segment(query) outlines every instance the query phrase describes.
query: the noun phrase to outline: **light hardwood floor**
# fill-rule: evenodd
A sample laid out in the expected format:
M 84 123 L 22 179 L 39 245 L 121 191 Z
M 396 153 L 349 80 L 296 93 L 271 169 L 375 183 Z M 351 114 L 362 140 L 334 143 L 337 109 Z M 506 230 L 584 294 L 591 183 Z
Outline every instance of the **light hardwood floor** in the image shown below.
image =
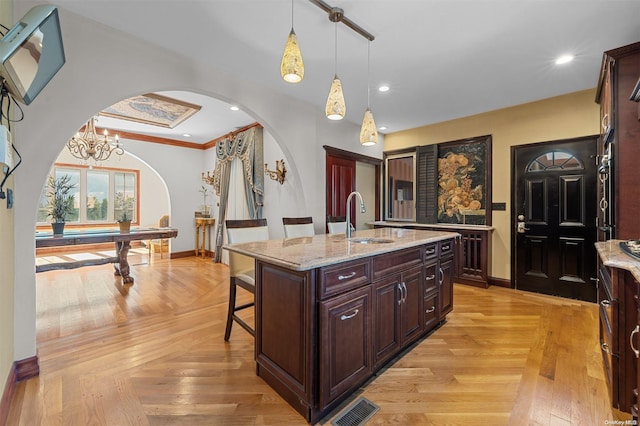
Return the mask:
M 87 267 L 69 271 L 54 271 L 37 274 L 37 343 L 41 376 L 19 383 L 9 413 L 9 425 L 303 425 L 307 423 L 255 374 L 252 336 L 235 325 L 229 343 L 223 341 L 228 289 L 228 267 L 195 257 L 171 260 L 154 258 L 147 265 L 145 254 L 140 256 L 131 260 L 135 285 L 123 287 L 110 265 Z M 456 284 L 454 291 L 454 309 L 445 324 L 368 384 L 360 393 L 381 407 L 368 425 L 602 425 L 630 417 L 610 409 L 600 354 L 596 305 L 495 287 L 484 290 Z M 320 423 L 330 424 L 331 415 Z

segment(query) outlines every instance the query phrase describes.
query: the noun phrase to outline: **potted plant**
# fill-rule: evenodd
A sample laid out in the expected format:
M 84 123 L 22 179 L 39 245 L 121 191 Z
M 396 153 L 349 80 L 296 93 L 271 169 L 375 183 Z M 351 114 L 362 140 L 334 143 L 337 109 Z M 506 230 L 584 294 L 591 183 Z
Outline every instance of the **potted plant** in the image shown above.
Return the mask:
M 210 217 L 211 211 L 211 206 L 207 204 L 207 198 L 209 194 L 209 189 L 203 185 L 202 185 L 200 190 L 198 191 L 202 193 L 203 197 L 203 205 L 202 203 L 200 210 L 202 218 L 203 217 Z
M 119 211 L 119 217 L 116 222 L 119 224 L 120 232 L 129 232 L 132 219 L 133 211 L 133 204 L 135 200 L 133 197 L 126 196 L 123 192 L 116 193 L 115 201 L 116 211 Z
M 71 183 L 71 175 L 65 175 L 56 178 L 49 176 L 47 184 L 48 186 L 47 201 L 47 211 L 48 217 L 51 217 L 51 222 L 54 236 L 58 236 L 63 235 L 64 226 L 67 219 L 74 211 L 74 196 L 71 192 L 77 185 Z

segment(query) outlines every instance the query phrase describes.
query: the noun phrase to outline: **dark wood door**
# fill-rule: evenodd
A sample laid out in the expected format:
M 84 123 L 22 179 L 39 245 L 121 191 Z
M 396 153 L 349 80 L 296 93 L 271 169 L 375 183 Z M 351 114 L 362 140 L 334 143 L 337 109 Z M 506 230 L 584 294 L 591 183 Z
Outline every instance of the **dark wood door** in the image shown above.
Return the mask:
M 397 352 L 401 344 L 401 340 L 397 318 L 400 307 L 400 275 L 394 275 L 374 283 L 373 292 L 373 332 L 372 330 L 373 345 L 374 369 Z
M 453 310 L 453 288 L 454 266 L 454 258 L 449 258 L 440 260 L 439 268 L 440 292 L 439 290 L 440 304 L 440 319 L 444 319 L 448 313 Z
M 326 160 L 327 190 L 327 197 L 326 204 L 328 216 L 342 216 L 346 215 L 346 199 L 351 192 L 355 191 L 356 183 L 356 163 L 353 159 L 348 159 L 327 155 Z M 351 214 L 351 223 L 355 223 L 356 213 L 355 198 L 352 199 Z
M 400 323 L 402 344 L 420 335 L 423 329 L 423 301 L 424 297 L 422 288 L 423 276 L 423 267 L 419 266 L 402 274 L 401 287 L 401 298 Z
M 515 270 L 515 287 L 519 289 L 594 302 L 596 298 L 595 278 L 596 274 L 596 254 L 594 244 L 596 239 L 597 173 L 595 161 L 597 138 L 590 137 L 570 140 L 516 147 L 512 148 L 515 183 L 513 205 L 513 250 Z
M 321 335 L 327 340 L 322 340 L 320 346 L 320 404 L 321 408 L 325 407 L 336 398 L 352 388 L 371 374 L 372 370 L 370 331 L 370 316 L 371 286 L 364 287 L 320 303 L 320 319 Z

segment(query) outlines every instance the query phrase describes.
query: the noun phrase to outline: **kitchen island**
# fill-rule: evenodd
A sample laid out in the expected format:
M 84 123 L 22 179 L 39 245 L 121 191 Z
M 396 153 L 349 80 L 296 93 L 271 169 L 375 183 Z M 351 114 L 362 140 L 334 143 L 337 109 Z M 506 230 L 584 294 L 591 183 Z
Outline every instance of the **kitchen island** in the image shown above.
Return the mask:
M 256 335 L 255 352 L 258 374 L 310 423 L 315 423 L 330 412 L 402 351 L 441 325 L 453 307 L 453 280 L 454 262 L 459 253 L 458 234 L 450 232 L 389 228 L 356 231 L 349 240 L 343 235 L 334 234 L 226 245 L 225 249 L 255 258 L 256 295 L 255 300 Z

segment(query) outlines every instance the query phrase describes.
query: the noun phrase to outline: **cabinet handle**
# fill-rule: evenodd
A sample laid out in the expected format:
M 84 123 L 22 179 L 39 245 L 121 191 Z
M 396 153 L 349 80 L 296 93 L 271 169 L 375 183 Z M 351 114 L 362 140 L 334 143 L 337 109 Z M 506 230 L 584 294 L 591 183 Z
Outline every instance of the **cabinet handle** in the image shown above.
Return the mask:
M 402 287 L 404 290 L 403 303 L 407 302 L 406 301 L 407 296 L 408 292 L 407 290 L 406 283 L 404 282 L 402 282 Z
M 431 275 L 425 278 L 426 281 L 429 281 L 435 279 L 435 274 L 434 274 L 432 275 Z
M 445 245 L 447 246 L 442 246 L 441 250 L 444 251 L 450 250 L 450 245 Z
M 340 280 L 340 281 L 354 277 L 356 274 L 356 272 L 354 271 L 349 274 L 345 275 L 340 275 L 338 276 L 338 280 Z
M 605 308 L 607 308 L 611 306 L 611 301 L 605 299 L 600 302 L 600 304 Z
M 444 280 L 444 272 L 442 268 L 439 268 L 440 276 L 439 282 L 441 286 L 442 285 Z
M 435 248 L 431 248 L 433 249 L 428 249 L 426 250 L 426 254 L 429 255 L 435 254 L 435 250 L 436 252 Z
M 634 329 L 630 335 L 630 344 L 631 348 L 634 353 L 636 357 L 636 358 L 640 358 L 640 351 L 637 350 L 634 346 L 633 341 L 634 335 L 640 331 L 640 325 L 636 325 L 635 329 Z
M 357 310 L 356 308 L 355 310 L 352 314 L 348 315 L 345 315 L 343 314 L 340 319 L 344 321 L 345 320 L 350 319 L 356 316 L 359 312 L 358 308 Z
M 608 344 L 605 342 L 604 341 L 601 345 L 601 350 L 606 353 L 609 354 L 611 354 L 608 348 Z
M 426 313 L 431 313 L 435 311 L 435 306 L 430 307 L 432 308 L 426 310 Z
M 399 294 L 398 305 L 402 305 L 401 304 L 403 300 L 403 292 L 402 287 L 400 282 L 399 284 L 398 282 L 397 287 L 399 291 Z

